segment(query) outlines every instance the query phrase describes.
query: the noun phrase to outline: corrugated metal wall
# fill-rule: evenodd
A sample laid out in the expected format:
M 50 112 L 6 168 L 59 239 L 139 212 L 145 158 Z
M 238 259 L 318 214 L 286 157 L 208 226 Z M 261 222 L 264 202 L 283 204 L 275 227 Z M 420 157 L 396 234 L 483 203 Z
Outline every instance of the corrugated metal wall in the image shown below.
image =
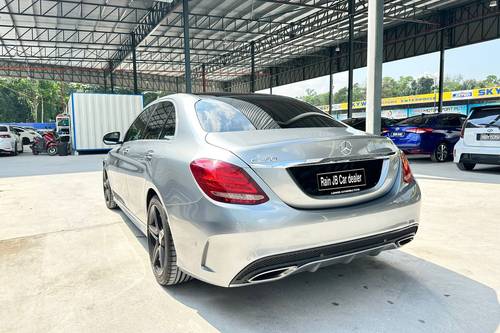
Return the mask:
M 103 144 L 102 139 L 103 135 L 109 132 L 120 131 L 123 136 L 132 122 L 142 110 L 143 106 L 143 101 L 142 96 L 136 95 L 123 95 L 93 94 L 75 93 L 70 97 L 68 108 L 72 121 L 72 128 L 71 138 L 74 150 L 105 149 L 112 148 Z

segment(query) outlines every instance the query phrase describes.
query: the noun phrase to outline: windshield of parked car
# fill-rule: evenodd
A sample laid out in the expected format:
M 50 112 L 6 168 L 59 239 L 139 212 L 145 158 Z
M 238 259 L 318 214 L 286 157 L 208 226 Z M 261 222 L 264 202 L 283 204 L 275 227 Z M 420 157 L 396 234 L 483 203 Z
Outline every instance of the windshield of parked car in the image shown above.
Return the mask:
M 467 123 L 467 127 L 500 127 L 500 108 L 495 109 L 477 109 L 473 111 Z
M 0 126 L 0 132 L 8 132 L 8 128 L 5 126 Z
M 395 126 L 424 126 L 429 125 L 434 117 L 433 115 L 421 115 L 417 116 L 411 117 L 396 123 Z
M 198 118 L 203 129 L 208 132 L 216 132 L 239 131 L 291 128 L 332 127 L 346 127 L 343 124 L 335 120 L 325 113 L 309 104 L 295 99 L 282 96 L 275 96 L 252 94 L 247 95 L 203 96 L 201 100 L 196 103 L 195 107 Z

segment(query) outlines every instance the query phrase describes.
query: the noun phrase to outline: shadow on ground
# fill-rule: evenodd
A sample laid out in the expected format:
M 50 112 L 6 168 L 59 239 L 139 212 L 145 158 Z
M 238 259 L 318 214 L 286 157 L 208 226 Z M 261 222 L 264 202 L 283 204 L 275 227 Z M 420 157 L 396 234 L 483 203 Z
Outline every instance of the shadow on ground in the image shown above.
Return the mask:
M 346 265 L 342 264 L 322 269 L 314 273 L 302 273 L 277 282 L 238 288 L 220 288 L 196 280 L 177 286 L 162 289 L 168 296 L 193 309 L 211 325 L 222 332 L 340 332 L 349 331 L 372 332 L 495 332 L 500 322 L 500 306 L 495 292 L 492 288 L 440 266 L 398 250 L 383 253 L 377 257 L 365 257 Z M 124 215 L 119 213 L 144 248 L 144 255 L 148 256 L 146 239 Z

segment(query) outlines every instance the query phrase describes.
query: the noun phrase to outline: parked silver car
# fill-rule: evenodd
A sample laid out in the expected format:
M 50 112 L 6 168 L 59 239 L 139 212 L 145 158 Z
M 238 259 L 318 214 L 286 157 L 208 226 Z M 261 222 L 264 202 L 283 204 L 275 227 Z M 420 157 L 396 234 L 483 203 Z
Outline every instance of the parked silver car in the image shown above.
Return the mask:
M 407 159 L 388 138 L 370 135 L 342 124 L 309 104 L 288 97 L 253 94 L 224 94 L 204 95 L 174 94 L 149 104 L 133 123 L 122 138 L 119 132 L 108 133 L 103 139 L 105 143 L 119 145 L 110 151 L 104 163 L 103 180 L 106 203 L 109 208 L 119 207 L 147 237 L 151 264 L 157 281 L 164 286 L 185 281 L 192 277 L 220 286 L 241 286 L 277 280 L 302 271 L 315 271 L 321 267 L 335 263 L 346 263 L 361 255 L 378 255 L 382 250 L 394 249 L 411 241 L 417 232 L 420 209 L 420 190 L 412 175 Z

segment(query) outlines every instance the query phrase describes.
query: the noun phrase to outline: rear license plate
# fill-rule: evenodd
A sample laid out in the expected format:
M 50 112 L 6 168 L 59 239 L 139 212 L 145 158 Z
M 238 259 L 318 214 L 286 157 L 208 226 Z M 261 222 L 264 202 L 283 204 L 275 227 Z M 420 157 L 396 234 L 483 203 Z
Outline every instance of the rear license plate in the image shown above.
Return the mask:
M 391 135 L 393 137 L 402 137 L 406 134 L 403 132 L 392 132 Z
M 483 134 L 478 134 L 478 140 L 481 141 L 500 141 L 500 133 L 488 134 L 490 133 L 487 133 Z
M 335 172 L 321 173 L 317 174 L 318 191 L 330 191 L 334 194 L 339 193 L 355 192 L 361 190 L 366 184 L 366 176 L 364 168 L 357 169 L 347 170 Z

